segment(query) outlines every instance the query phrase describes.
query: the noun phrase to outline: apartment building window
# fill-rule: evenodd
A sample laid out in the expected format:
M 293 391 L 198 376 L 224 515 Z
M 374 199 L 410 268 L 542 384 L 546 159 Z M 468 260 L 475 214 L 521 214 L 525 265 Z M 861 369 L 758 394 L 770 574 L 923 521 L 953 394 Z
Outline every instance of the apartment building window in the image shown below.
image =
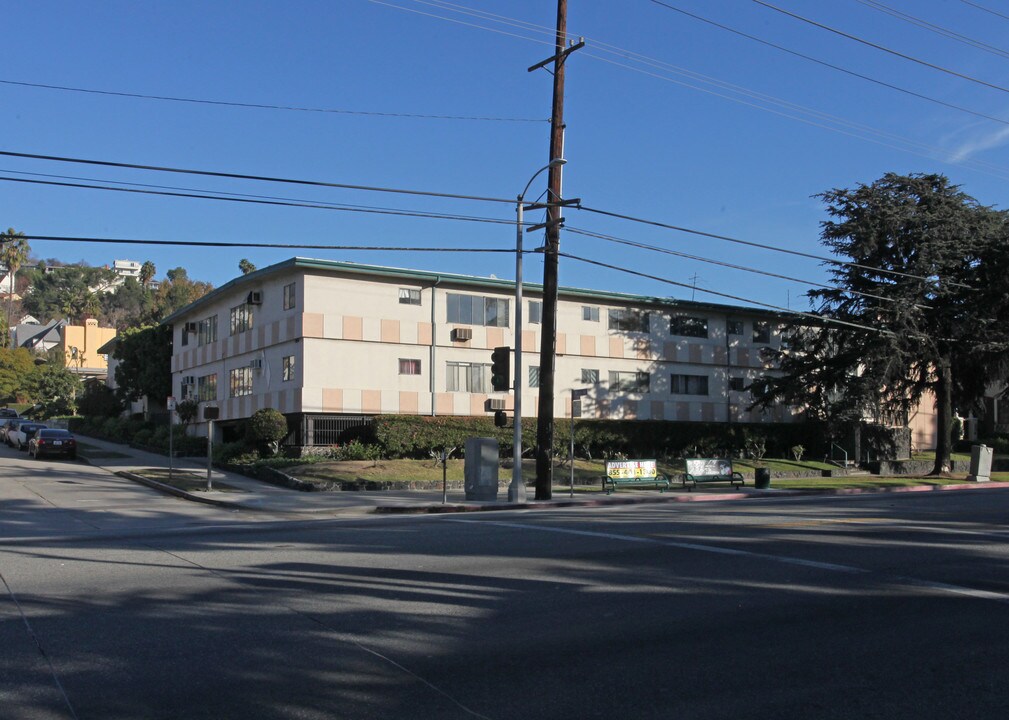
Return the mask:
M 649 313 L 630 309 L 610 309 L 608 314 L 609 324 L 609 329 L 627 332 L 640 332 L 645 333 L 649 332 Z
M 457 362 L 447 362 L 447 370 L 446 387 L 448 392 L 459 392 L 482 393 L 488 392 L 490 387 L 489 379 L 490 371 L 490 364 L 463 363 Z
M 730 335 L 742 336 L 744 333 L 744 324 L 742 320 L 731 320 L 727 320 L 727 333 Z
M 746 386 L 746 380 L 742 377 L 734 376 L 729 378 L 729 389 L 733 391 L 744 391 Z
M 421 359 L 401 359 L 399 361 L 399 375 L 421 375 Z
M 198 345 L 201 346 L 217 341 L 218 337 L 218 317 L 215 315 L 200 321 L 198 327 Z
M 539 366 L 530 366 L 528 369 L 528 388 L 538 388 L 540 385 L 540 370 Z
M 230 334 L 233 335 L 252 329 L 253 325 L 253 317 L 252 306 L 244 302 L 243 304 L 230 309 Z
M 542 311 L 542 303 L 538 301 L 531 301 L 529 304 L 528 323 L 532 324 L 537 324 L 541 323 Z
M 582 317 L 584 321 L 599 322 L 600 316 L 599 307 L 587 306 L 582 306 Z
M 217 400 L 217 373 L 199 377 L 197 380 L 197 396 L 200 401 L 213 401 Z
M 295 356 L 284 356 L 282 359 L 282 381 L 287 382 L 294 380 L 295 366 Z
M 184 325 L 181 334 L 181 346 L 189 346 L 189 337 L 190 333 L 186 329 Z
M 704 396 L 708 395 L 708 377 L 700 375 L 674 374 L 671 377 L 670 387 L 672 394 L 685 395 L 700 395 Z
M 631 371 L 627 372 L 623 371 L 609 371 L 609 387 L 612 392 L 634 392 L 641 393 L 649 391 L 650 383 L 650 377 L 648 373 L 644 372 Z
M 197 392 L 196 387 L 192 384 L 182 383 L 181 390 L 182 400 L 186 401 L 191 400 L 195 398 Z
M 295 308 L 295 300 L 296 302 L 295 292 L 296 286 L 294 282 L 283 286 L 283 310 L 289 310 Z
M 399 304 L 416 305 L 421 305 L 421 293 L 420 289 L 412 288 L 399 288 Z
M 680 315 L 676 315 L 671 318 L 670 327 L 670 335 L 703 338 L 708 338 L 708 322 L 707 318 L 696 316 Z
M 581 369 L 581 382 L 588 384 L 595 384 L 599 382 L 599 369 Z
M 771 327 L 769 322 L 754 322 L 753 331 L 753 343 L 769 343 L 770 341 Z
M 454 294 L 449 293 L 447 297 L 447 322 L 452 323 L 501 327 L 509 327 L 509 300 L 489 297 Z
M 242 367 L 233 369 L 229 373 L 229 397 L 237 397 L 251 395 L 253 390 L 252 387 L 252 369 L 246 365 Z

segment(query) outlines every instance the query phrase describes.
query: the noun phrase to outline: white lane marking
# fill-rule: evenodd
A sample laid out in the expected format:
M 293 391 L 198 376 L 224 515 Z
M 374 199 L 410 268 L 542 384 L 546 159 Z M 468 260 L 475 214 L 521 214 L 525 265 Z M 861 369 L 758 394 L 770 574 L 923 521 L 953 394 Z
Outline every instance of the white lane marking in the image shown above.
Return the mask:
M 457 518 L 450 518 L 445 521 L 469 524 L 481 524 L 523 530 L 535 530 L 552 533 L 591 537 L 663 546 L 731 556 L 746 557 L 846 574 L 872 574 L 871 570 L 852 566 L 808 560 L 791 556 L 767 554 L 717 546 L 657 539 L 617 533 L 577 530 L 549 526 L 479 520 L 469 520 Z M 905 576 L 890 576 L 894 581 L 913 586 L 1009 604 L 1009 594 L 982 590 L 952 584 L 926 580 Z

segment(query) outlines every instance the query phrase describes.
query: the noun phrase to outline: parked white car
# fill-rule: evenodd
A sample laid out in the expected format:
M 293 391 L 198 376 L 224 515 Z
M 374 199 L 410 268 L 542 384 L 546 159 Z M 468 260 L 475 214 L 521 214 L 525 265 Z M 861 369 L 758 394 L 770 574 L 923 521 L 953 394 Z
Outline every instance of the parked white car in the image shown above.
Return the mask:
M 23 421 L 12 431 L 8 433 L 8 444 L 20 450 L 27 450 L 29 441 L 39 429 L 47 428 L 46 424 L 32 421 Z

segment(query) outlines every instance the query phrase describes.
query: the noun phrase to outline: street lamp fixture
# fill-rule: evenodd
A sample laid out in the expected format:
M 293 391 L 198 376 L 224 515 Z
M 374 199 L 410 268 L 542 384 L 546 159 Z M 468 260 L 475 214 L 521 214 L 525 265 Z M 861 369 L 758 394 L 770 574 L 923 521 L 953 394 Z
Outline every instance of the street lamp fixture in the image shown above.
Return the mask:
M 514 412 L 513 471 L 508 493 L 509 502 L 526 502 L 526 489 L 522 479 L 522 377 L 523 287 L 522 273 L 523 257 L 523 238 L 524 234 L 523 215 L 525 196 L 533 182 L 539 175 L 550 168 L 566 164 L 565 158 L 555 158 L 533 175 L 517 198 L 516 214 L 517 218 L 516 229 L 515 341 L 515 357 L 513 387 L 514 399 Z

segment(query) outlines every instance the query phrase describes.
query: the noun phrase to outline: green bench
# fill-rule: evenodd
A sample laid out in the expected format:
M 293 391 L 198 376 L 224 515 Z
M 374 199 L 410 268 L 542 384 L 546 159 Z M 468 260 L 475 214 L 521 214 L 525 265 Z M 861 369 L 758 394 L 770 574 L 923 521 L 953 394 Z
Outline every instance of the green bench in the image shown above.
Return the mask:
M 622 461 L 607 461 L 605 465 L 606 474 L 602 478 L 602 489 L 608 495 L 621 486 L 653 486 L 664 492 L 670 487 L 670 480 L 668 476 L 657 471 L 657 460 L 624 460 Z
M 732 459 L 722 458 L 686 458 L 685 463 L 685 472 L 682 476 L 682 485 L 690 490 L 702 482 L 728 482 L 734 487 L 737 482 L 742 487 L 745 483 L 742 474 L 732 470 Z

